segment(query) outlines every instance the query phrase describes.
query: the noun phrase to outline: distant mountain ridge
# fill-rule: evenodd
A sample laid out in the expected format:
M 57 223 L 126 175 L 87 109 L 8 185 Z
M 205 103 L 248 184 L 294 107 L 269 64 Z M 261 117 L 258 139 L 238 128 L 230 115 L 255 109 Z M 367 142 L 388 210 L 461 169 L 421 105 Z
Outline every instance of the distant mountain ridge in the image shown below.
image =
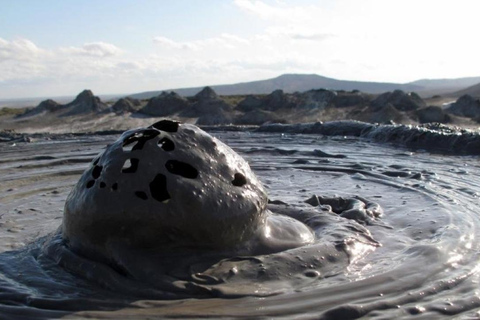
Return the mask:
M 415 81 L 410 83 L 411 84 L 423 87 L 423 89 L 419 92 L 425 97 L 429 95 L 441 94 L 445 94 L 449 95 L 453 97 L 458 97 L 464 94 L 470 94 L 474 96 L 480 94 L 480 77 L 465 77 L 467 78 L 445 79 L 424 79 Z M 469 89 L 473 86 L 473 87 L 477 86 L 477 89 Z M 463 93 L 460 92 L 469 90 L 471 91 Z
M 466 78 L 444 79 L 423 79 L 412 82 L 409 84 L 417 85 L 426 88 L 446 88 L 459 87 L 463 88 L 468 87 L 473 85 L 471 84 L 476 84 L 480 83 L 480 77 L 464 77 Z
M 465 95 L 469 95 L 476 98 L 480 98 L 480 82 L 475 85 L 469 87 L 465 89 L 458 91 L 452 94 L 459 97 Z
M 432 94 L 438 94 L 460 90 L 478 83 L 480 83 L 480 77 L 463 78 L 455 79 L 424 79 L 404 84 L 398 83 L 357 81 L 339 80 L 322 76 L 315 74 L 285 74 L 278 77 L 270 79 L 232 84 L 222 85 L 208 85 L 220 95 L 268 94 L 278 89 L 282 90 L 286 93 L 301 92 L 307 91 L 313 89 L 318 89 L 343 90 L 347 91 L 358 90 L 367 93 L 377 94 L 399 89 L 408 92 L 413 91 L 425 96 Z M 183 96 L 193 96 L 202 90 L 205 87 L 194 87 L 190 88 L 184 88 L 143 92 L 129 95 L 129 97 L 140 99 L 149 99 L 160 94 L 163 91 L 172 91 Z

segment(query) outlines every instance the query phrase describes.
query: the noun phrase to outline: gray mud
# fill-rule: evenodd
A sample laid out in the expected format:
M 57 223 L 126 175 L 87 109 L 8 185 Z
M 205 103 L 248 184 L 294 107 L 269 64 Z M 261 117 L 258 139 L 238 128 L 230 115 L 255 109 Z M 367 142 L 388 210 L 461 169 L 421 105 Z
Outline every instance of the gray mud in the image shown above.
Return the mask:
M 317 319 L 353 319 L 365 316 L 375 319 L 411 318 L 414 314 L 422 319 L 453 315 L 472 319 L 480 316 L 479 279 L 479 205 L 480 184 L 475 180 L 480 172 L 477 157 L 433 154 L 381 145 L 354 137 L 295 134 L 284 131 L 280 133 L 216 132 L 216 136 L 246 158 L 268 191 L 271 211 L 303 222 L 316 231 L 316 243 L 292 250 L 248 257 L 189 252 L 188 256 L 168 256 L 163 262 L 176 266 L 168 272 L 170 286 L 147 283 L 148 279 L 135 278 L 114 266 L 76 255 L 65 246 L 56 230 L 61 223 L 64 202 L 71 189 L 85 169 L 106 144 L 115 141 L 116 136 L 78 136 L 55 139 L 0 144 L 0 174 L 3 182 L 0 187 L 0 315 L 7 319 L 50 318 L 200 318 L 265 317 Z M 144 253 L 132 252 L 128 260 L 146 257 Z M 155 260 L 136 261 L 137 266 L 148 265 Z
M 427 124 L 418 126 L 393 124 L 387 125 L 373 124 L 356 121 L 343 120 L 339 121 L 295 124 L 267 124 L 262 126 L 257 129 L 258 132 L 271 132 L 286 133 L 309 134 L 319 134 L 327 136 L 346 136 L 359 137 L 369 141 L 394 144 L 410 148 L 426 150 L 430 152 L 441 153 L 471 155 L 480 155 L 480 133 L 476 130 L 451 127 L 440 124 Z

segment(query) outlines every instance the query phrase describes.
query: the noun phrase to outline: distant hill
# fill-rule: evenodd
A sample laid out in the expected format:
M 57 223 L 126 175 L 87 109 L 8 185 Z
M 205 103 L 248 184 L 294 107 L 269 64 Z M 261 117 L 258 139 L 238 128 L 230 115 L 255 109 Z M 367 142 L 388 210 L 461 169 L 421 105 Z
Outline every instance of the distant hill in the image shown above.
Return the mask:
M 453 93 L 452 95 L 457 96 L 459 97 L 464 95 L 467 94 L 475 98 L 480 98 L 480 83 L 476 83 L 478 84 L 471 86 L 467 88 Z
M 419 92 L 424 96 L 438 94 L 449 94 L 456 91 L 461 90 L 476 84 L 480 83 L 480 77 L 464 77 L 466 78 L 446 79 L 424 79 L 411 82 L 408 84 L 419 86 L 423 88 Z M 451 95 L 457 96 L 455 93 Z
M 220 95 L 233 95 L 256 94 L 268 94 L 275 90 L 280 89 L 286 93 L 301 92 L 321 88 L 333 90 L 344 90 L 348 91 L 357 90 L 368 93 L 381 93 L 398 89 L 406 91 L 413 91 L 421 89 L 420 86 L 405 84 L 374 82 L 349 81 L 333 79 L 314 74 L 286 74 L 272 79 L 225 85 L 217 85 L 209 86 Z M 201 91 L 204 87 L 195 87 L 193 88 L 186 88 L 166 90 L 164 91 L 173 91 L 183 96 L 192 96 Z M 130 97 L 138 99 L 147 99 L 159 95 L 163 90 L 161 91 L 151 91 L 130 95 Z
M 358 90 L 367 93 L 377 94 L 398 89 L 408 92 L 413 91 L 418 93 L 424 97 L 430 95 L 456 91 L 480 82 L 480 77 L 472 78 L 448 79 L 425 79 L 403 84 L 397 83 L 355 81 L 339 80 L 314 74 L 285 74 L 272 79 L 224 85 L 208 85 L 220 95 L 268 94 L 275 90 L 280 89 L 286 93 L 301 92 L 321 88 L 333 90 L 343 90 L 347 91 Z M 202 90 L 204 87 L 195 87 L 191 88 L 185 88 L 145 92 L 129 95 L 130 97 L 138 99 L 148 99 L 158 95 L 163 91 L 173 91 L 182 96 L 193 96 Z

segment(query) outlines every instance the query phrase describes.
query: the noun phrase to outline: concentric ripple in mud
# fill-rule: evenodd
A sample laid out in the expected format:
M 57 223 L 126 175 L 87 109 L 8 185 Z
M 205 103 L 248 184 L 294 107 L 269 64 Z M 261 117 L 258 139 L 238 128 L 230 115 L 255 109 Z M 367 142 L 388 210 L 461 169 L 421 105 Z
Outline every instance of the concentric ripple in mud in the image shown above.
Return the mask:
M 42 247 L 61 222 L 65 198 L 90 162 L 106 143 L 110 143 L 117 137 L 83 137 L 77 140 L 40 141 L 12 146 L 4 143 L 0 147 L 1 204 L 0 209 L 0 314 L 13 318 L 95 317 L 99 318 L 232 317 L 255 317 L 352 319 L 364 316 L 381 319 L 409 318 L 413 315 L 429 318 L 437 318 L 443 315 L 460 315 L 467 319 L 479 317 L 480 300 L 478 291 L 479 251 L 479 236 L 478 198 L 480 186 L 476 180 L 480 172 L 477 157 L 435 155 L 383 146 L 354 138 L 268 133 L 229 132 L 215 134 L 249 161 L 250 165 L 267 189 L 270 200 L 279 201 L 310 210 L 318 210 L 303 201 L 335 206 L 331 199 L 362 199 L 361 203 L 378 203 L 384 213 L 380 220 L 365 216 L 364 226 L 381 245 L 363 254 L 346 256 L 346 263 L 330 263 L 333 269 L 316 273 L 309 267 L 316 255 L 308 247 L 295 253 L 296 260 L 287 287 L 283 281 L 276 287 L 269 281 L 264 287 L 260 281 L 243 282 L 236 293 L 221 287 L 214 295 L 202 293 L 202 299 L 188 291 L 183 291 L 183 295 L 152 292 L 120 274 L 89 265 L 89 260 L 71 260 L 60 254 L 64 262 L 52 260 Z M 258 269 L 245 266 L 245 270 L 255 270 L 256 277 L 263 261 L 244 260 Z M 203 275 L 198 281 L 210 281 L 219 277 L 215 275 Z M 256 295 L 242 291 L 242 287 L 250 290 L 254 287 L 262 294 Z M 290 257 L 279 261 L 280 265 L 293 261 Z M 68 261 L 80 262 L 69 266 Z

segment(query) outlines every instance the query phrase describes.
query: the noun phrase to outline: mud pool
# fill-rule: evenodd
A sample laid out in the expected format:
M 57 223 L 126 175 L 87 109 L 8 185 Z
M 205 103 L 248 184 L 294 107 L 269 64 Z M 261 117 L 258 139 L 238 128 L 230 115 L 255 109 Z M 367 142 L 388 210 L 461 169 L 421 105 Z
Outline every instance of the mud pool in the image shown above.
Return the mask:
M 364 316 L 374 319 L 412 318 L 427 319 L 451 316 L 472 319 L 480 318 L 479 266 L 480 208 L 478 200 L 480 193 L 478 156 L 436 154 L 373 142 L 364 138 L 291 133 L 213 132 L 215 136 L 231 147 L 247 160 L 266 188 L 270 200 L 280 205 L 280 201 L 296 207 L 318 209 L 304 202 L 316 194 L 319 198 L 361 198 L 377 203 L 383 210 L 383 215 L 374 221 L 365 221 L 364 226 L 381 246 L 333 262 L 317 273 L 304 272 L 309 267 L 305 260 L 316 255 L 308 246 L 295 254 L 298 258 L 285 277 L 288 281 L 258 283 L 254 280 L 257 275 L 249 275 L 251 284 L 242 282 L 237 291 L 219 289 L 213 294 L 184 293 L 168 296 L 149 291 L 112 270 L 94 270 L 87 260 L 75 266 L 66 266 L 42 254 L 42 246 L 61 223 L 65 199 L 80 176 L 106 144 L 113 142 L 118 136 L 61 137 L 51 140 L 39 139 L 30 143 L 0 143 L 0 312 L 1 319 L 58 318 L 199 318 L 253 318 L 266 317 L 310 319 L 356 319 Z M 84 270 L 82 278 L 76 273 L 71 270 Z

